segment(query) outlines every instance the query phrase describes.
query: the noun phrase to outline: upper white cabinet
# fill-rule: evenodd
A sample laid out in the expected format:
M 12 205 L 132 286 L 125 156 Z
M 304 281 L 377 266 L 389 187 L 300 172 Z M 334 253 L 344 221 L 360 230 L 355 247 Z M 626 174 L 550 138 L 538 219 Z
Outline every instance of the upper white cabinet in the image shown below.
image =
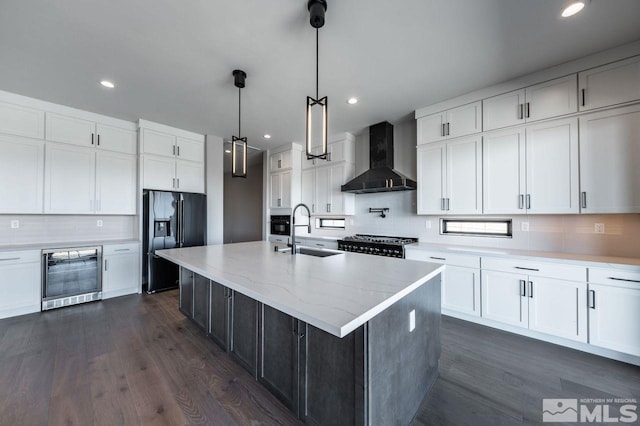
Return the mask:
M 270 177 L 270 208 L 292 208 L 291 191 L 291 171 L 285 171 L 287 172 L 272 173 Z
M 302 165 L 301 161 L 303 154 L 301 145 L 291 143 L 276 148 L 269 152 L 269 162 L 268 166 L 270 170 L 267 200 L 269 200 L 269 209 L 288 209 L 275 214 L 291 214 L 290 209 L 301 201 L 301 190 L 302 180 L 301 173 Z
M 105 214 L 136 214 L 137 180 L 137 160 L 135 156 L 127 155 L 114 152 L 98 152 L 96 155 L 96 190 L 95 194 L 96 204 L 94 207 L 96 213 Z
M 484 135 L 483 162 L 483 205 L 485 214 L 513 214 L 524 213 L 545 214 L 578 213 L 578 130 L 576 118 L 572 118 L 542 123 L 520 128 L 498 131 Z
M 640 213 L 640 122 L 640 106 L 637 105 L 593 113 L 580 117 L 580 170 L 581 212 L 586 213 Z
M 418 145 L 477 133 L 482 132 L 482 104 L 480 101 L 461 106 L 438 113 L 419 118 L 418 121 Z
M 0 182 L 4 182 L 0 187 L 0 213 L 31 214 L 43 212 L 44 168 L 44 141 L 5 135 L 0 135 Z
M 302 173 L 302 202 L 306 204 L 310 209 L 313 215 L 333 214 L 342 215 L 351 215 L 355 214 L 355 198 L 354 194 L 346 193 L 341 192 L 340 187 L 349 180 L 353 178 L 354 172 L 353 164 L 343 162 L 334 165 L 305 170 Z
M 354 163 L 354 137 L 349 134 L 347 138 L 330 142 L 327 148 L 327 159 L 314 158 L 316 159 L 307 159 L 306 155 L 306 151 L 302 151 L 302 168 L 305 169 L 328 164 L 341 162 Z M 317 156 L 320 152 L 320 147 L 316 147 L 311 150 Z
M 129 154 L 137 154 L 137 136 L 135 131 L 128 129 L 120 128 L 79 118 L 48 112 L 46 112 L 46 139 L 50 141 L 65 143 L 88 147 L 95 147 L 99 149 L 107 150 Z
M 545 82 L 522 89 L 510 92 L 483 100 L 483 130 L 487 131 L 538 120 L 550 118 L 577 112 L 577 99 L 576 74 L 571 75 Z
M 417 202 L 417 214 L 477 214 L 482 213 L 482 136 L 474 136 L 444 143 L 419 146 L 417 152 L 417 181 L 418 185 Z
M 148 189 L 201 193 L 205 193 L 205 149 L 204 136 L 195 134 L 144 120 L 140 120 L 140 134 L 142 161 L 142 174 L 143 188 Z
M 291 150 L 277 153 L 270 156 L 270 172 L 281 171 L 291 169 L 292 165 L 291 158 L 292 153 L 291 154 Z
M 585 71 L 579 73 L 580 103 L 580 111 L 584 111 L 633 101 L 640 99 L 640 55 L 632 58 L 612 63 Z
M 0 102 L 0 133 L 28 137 L 38 139 L 44 139 L 44 131 L 45 115 L 44 111 L 28 107 L 5 102 Z

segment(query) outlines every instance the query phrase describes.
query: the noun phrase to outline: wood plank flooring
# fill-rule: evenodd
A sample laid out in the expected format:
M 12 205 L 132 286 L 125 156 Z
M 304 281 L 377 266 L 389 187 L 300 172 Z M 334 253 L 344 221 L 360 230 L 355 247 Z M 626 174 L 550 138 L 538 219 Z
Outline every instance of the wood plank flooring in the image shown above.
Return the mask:
M 0 320 L 0 425 L 184 425 L 295 425 L 299 423 L 291 413 L 179 312 L 177 290 L 151 295 L 135 295 L 14 318 Z M 443 316 L 441 371 L 440 377 L 414 420 L 414 425 L 503 425 L 536 424 L 541 422 L 541 398 L 599 398 L 611 396 L 640 399 L 640 367 L 633 366 L 457 320 Z

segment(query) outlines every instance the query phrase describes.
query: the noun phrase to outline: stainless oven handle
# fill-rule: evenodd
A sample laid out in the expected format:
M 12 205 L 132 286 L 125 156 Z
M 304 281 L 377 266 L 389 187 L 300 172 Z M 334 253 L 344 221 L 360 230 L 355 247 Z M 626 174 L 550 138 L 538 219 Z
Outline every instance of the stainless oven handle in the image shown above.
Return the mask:
M 41 299 L 43 299 L 47 297 L 46 289 L 47 287 L 47 282 L 48 258 L 48 254 L 47 252 L 43 252 L 42 257 L 43 255 L 42 268 L 42 290 Z

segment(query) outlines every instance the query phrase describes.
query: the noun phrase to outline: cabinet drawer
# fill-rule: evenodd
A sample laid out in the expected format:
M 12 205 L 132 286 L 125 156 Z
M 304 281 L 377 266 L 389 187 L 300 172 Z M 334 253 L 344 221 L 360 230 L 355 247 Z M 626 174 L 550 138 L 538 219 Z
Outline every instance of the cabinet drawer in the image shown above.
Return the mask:
M 40 250 L 29 250 L 25 251 L 0 251 L 0 266 L 10 264 L 14 264 L 35 262 L 39 262 L 41 253 Z
M 447 252 L 429 251 L 406 248 L 406 259 L 423 261 L 463 267 L 473 268 L 477 269 L 480 268 L 480 257 L 478 256 L 457 254 Z
M 296 243 L 299 244 L 314 247 L 324 248 L 329 249 L 333 249 L 338 250 L 338 245 L 337 241 L 331 241 L 319 239 L 305 238 L 296 238 Z
M 289 241 L 289 237 L 285 236 L 275 235 L 270 235 L 268 238 L 269 241 L 273 243 L 288 243 Z
M 115 255 L 122 254 L 137 253 L 139 250 L 139 243 L 127 243 L 125 244 L 107 244 L 103 245 L 103 256 Z
M 586 267 L 571 265 L 513 259 L 482 257 L 482 269 L 514 273 L 525 274 L 531 276 L 536 276 L 575 281 L 586 281 L 587 276 Z
M 627 271 L 616 269 L 611 269 L 589 268 L 588 271 L 588 279 L 590 283 L 607 284 L 609 285 L 624 286 L 634 285 L 640 288 L 640 272 Z

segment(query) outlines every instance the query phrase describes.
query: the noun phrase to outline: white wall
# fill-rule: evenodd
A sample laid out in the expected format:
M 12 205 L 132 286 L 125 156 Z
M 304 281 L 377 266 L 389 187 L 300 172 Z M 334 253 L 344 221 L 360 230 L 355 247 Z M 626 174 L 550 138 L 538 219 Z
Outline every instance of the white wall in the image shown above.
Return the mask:
M 206 178 L 207 212 L 207 244 L 223 244 L 224 209 L 224 165 L 223 140 L 221 137 L 213 135 L 206 135 Z

